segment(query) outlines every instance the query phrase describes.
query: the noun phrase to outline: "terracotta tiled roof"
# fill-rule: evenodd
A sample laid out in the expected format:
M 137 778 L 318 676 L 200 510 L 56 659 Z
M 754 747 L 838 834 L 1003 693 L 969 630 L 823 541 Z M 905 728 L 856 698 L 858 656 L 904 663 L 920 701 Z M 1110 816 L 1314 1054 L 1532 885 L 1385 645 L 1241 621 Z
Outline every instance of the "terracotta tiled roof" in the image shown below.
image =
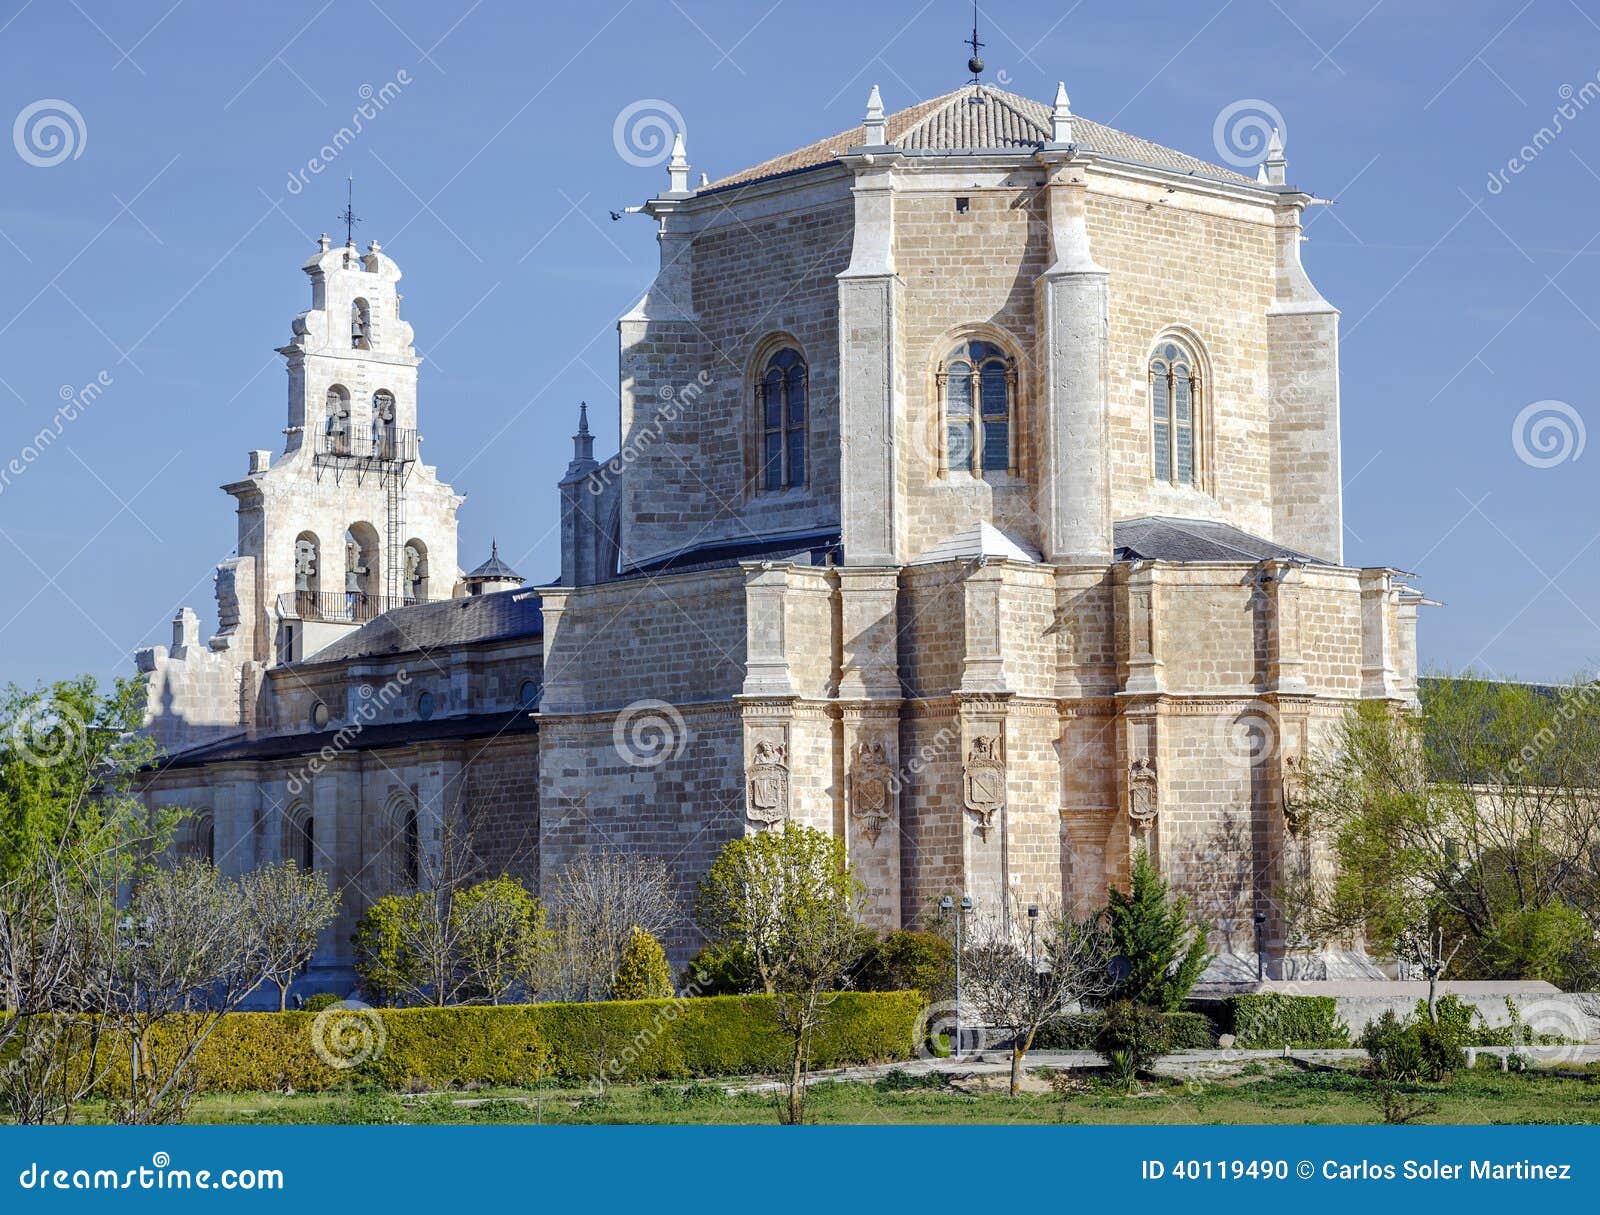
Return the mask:
M 1049 140 L 1052 106 L 984 85 L 965 87 L 886 116 L 887 141 L 909 153 L 1017 149 L 1036 146 Z M 1253 182 L 1251 177 L 1075 115 L 1073 121 L 1074 143 L 1080 148 L 1119 159 L 1226 181 Z M 865 143 L 865 127 L 858 126 L 710 183 L 710 189 L 751 182 L 833 162 L 847 150 Z M 974 93 L 982 95 L 983 104 L 972 104 Z

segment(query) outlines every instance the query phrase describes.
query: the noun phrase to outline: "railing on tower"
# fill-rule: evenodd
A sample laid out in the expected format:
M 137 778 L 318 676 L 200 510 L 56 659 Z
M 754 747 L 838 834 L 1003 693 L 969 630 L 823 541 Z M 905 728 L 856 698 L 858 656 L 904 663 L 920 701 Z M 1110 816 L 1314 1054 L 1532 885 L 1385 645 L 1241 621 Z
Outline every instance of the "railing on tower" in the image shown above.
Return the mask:
M 385 427 L 374 432 L 360 429 L 340 429 L 324 431 L 317 435 L 315 454 L 329 459 L 404 464 L 418 460 L 418 438 L 416 430 Z
M 436 601 L 417 597 L 394 597 L 358 592 L 302 592 L 278 595 L 277 608 L 279 618 L 331 623 L 365 623 L 394 608 Z

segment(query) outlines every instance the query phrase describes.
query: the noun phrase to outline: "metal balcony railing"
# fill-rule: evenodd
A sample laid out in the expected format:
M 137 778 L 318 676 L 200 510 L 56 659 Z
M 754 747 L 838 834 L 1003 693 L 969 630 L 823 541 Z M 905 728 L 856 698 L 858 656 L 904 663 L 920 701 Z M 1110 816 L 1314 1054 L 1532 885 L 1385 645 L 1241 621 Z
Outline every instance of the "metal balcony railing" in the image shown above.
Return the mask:
M 385 427 L 375 432 L 360 428 L 341 430 L 323 431 L 316 436 L 315 454 L 321 457 L 358 461 L 406 463 L 418 460 L 418 438 L 416 430 Z
M 394 598 L 361 592 L 296 592 L 279 595 L 277 605 L 279 618 L 331 623 L 365 623 L 394 608 L 428 602 L 434 600 L 408 597 Z

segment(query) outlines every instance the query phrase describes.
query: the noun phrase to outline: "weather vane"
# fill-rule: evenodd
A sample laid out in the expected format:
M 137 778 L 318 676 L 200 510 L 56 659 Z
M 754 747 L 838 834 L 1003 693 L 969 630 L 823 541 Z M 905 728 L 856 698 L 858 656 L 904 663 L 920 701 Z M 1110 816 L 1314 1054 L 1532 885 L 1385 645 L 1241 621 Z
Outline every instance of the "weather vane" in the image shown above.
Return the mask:
M 362 220 L 353 211 L 353 174 L 347 178 L 347 207 L 339 214 L 338 218 L 344 220 L 347 230 L 347 245 L 353 245 L 353 227 Z
M 972 74 L 972 84 L 980 83 L 980 75 L 985 65 L 979 54 L 979 49 L 985 45 L 978 38 L 978 23 L 979 13 L 977 0 L 974 0 L 974 10 L 972 34 L 968 42 L 971 48 L 972 52 L 968 62 L 968 69 Z

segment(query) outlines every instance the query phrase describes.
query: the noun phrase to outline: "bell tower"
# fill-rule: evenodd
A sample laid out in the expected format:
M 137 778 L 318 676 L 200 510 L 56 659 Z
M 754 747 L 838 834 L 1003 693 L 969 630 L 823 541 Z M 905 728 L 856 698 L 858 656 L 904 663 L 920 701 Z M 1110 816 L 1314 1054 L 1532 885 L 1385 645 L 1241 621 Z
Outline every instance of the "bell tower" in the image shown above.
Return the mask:
M 290 343 L 278 349 L 287 363 L 288 399 L 284 457 L 273 467 L 264 452 L 253 455 L 249 478 L 223 487 L 239 501 L 239 554 L 256 558 L 257 659 L 268 664 L 307 659 L 337 637 L 395 607 L 452 596 L 457 583 L 456 512 L 461 500 L 421 459 L 417 398 L 418 366 L 411 326 L 400 317 L 399 268 L 375 240 L 361 253 L 351 239 L 337 247 L 325 234 L 302 268 L 311 281 L 311 307 L 294 318 Z

